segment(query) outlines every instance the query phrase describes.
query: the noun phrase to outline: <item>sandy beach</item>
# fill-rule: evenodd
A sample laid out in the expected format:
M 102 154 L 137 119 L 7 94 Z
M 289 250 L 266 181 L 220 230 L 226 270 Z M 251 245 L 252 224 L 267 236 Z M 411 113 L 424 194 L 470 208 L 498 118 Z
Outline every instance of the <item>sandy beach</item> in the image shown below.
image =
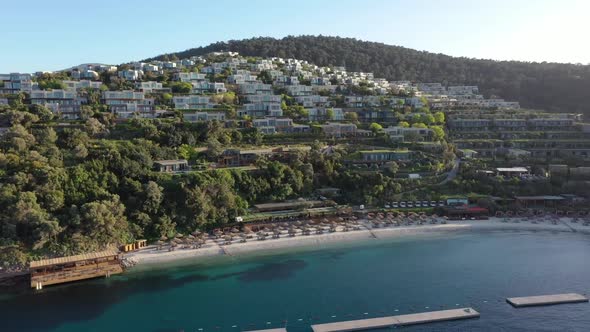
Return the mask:
M 562 218 L 555 224 L 546 220 L 534 223 L 530 220 L 515 218 L 505 220 L 493 217 L 488 220 L 474 220 L 452 221 L 442 224 L 442 219 L 436 224 L 413 225 L 407 226 L 392 226 L 377 228 L 372 228 L 368 222 L 363 222 L 363 227 L 359 230 L 344 232 L 340 229 L 336 232 L 320 234 L 306 235 L 299 234 L 294 237 L 290 237 L 286 234 L 281 234 L 280 238 L 262 240 L 248 239 L 246 243 L 235 242 L 230 245 L 224 245 L 222 240 L 209 239 L 200 249 L 177 249 L 171 252 L 166 249 L 159 250 L 153 245 L 143 250 L 127 254 L 123 257 L 135 264 L 154 264 L 174 261 L 183 259 L 220 256 L 224 255 L 235 256 L 256 253 L 265 253 L 293 248 L 310 248 L 321 247 L 329 244 L 392 238 L 411 235 L 444 232 L 477 231 L 539 231 L 590 234 L 590 226 L 584 226 L 582 222 L 575 222 L 570 218 Z

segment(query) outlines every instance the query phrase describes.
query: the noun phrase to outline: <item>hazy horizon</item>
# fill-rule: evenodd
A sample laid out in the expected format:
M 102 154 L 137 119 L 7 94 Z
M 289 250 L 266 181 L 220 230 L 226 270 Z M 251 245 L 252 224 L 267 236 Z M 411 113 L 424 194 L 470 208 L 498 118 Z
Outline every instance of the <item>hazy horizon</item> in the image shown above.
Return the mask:
M 188 1 L 178 1 L 168 8 L 154 2 L 133 0 L 124 3 L 106 0 L 87 9 L 72 0 L 58 0 L 50 3 L 39 2 L 32 6 L 28 3 L 9 3 L 5 5 L 5 26 L 21 26 L 5 36 L 5 44 L 14 46 L 9 51 L 0 54 L 0 72 L 27 72 L 60 70 L 84 63 L 118 64 L 185 50 L 221 41 L 245 39 L 260 36 L 280 38 L 290 35 L 318 35 L 347 37 L 453 56 L 482 59 L 528 61 L 533 62 L 590 63 L 590 46 L 582 42 L 585 29 L 585 16 L 590 10 L 590 3 L 579 0 L 570 0 L 558 2 L 547 0 L 499 1 L 475 4 L 465 0 L 445 1 L 399 1 L 369 0 L 360 5 L 354 1 L 324 1 L 320 3 L 306 0 L 275 6 L 269 0 L 250 4 L 220 0 L 213 4 L 204 4 Z M 57 17 L 48 22 L 47 17 Z

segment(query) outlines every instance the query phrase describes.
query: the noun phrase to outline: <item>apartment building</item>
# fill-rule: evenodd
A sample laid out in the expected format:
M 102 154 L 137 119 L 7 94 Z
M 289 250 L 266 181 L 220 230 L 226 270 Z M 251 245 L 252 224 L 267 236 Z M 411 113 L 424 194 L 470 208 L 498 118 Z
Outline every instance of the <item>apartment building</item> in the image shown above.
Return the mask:
M 431 140 L 433 133 L 432 129 L 428 128 L 416 128 L 395 126 L 391 126 L 383 129 L 386 134 L 390 137 L 392 141 L 400 142 L 404 142 L 411 139 L 418 141 L 427 141 Z
M 183 117 L 184 121 L 191 122 L 201 122 L 218 121 L 222 122 L 226 120 L 226 116 L 224 112 L 183 112 Z
M 200 81 L 196 82 L 192 82 L 193 88 L 192 92 L 196 94 L 211 93 L 223 93 L 227 92 L 227 90 L 224 83 L 213 82 L 203 81 Z
M 80 111 L 81 105 L 86 103 L 86 99 L 80 98 L 75 90 L 33 90 L 30 95 L 31 104 L 35 105 L 36 104 L 46 106 L 54 113 L 65 119 L 78 119 Z
M 154 112 L 154 100 L 146 98 L 144 92 L 139 92 L 126 90 L 124 91 L 103 91 L 102 96 L 102 100 L 105 105 L 108 105 L 109 109 L 119 117 L 124 118 L 132 118 L 136 113 L 149 115 Z
M 311 108 L 307 109 L 308 113 L 308 119 L 310 122 L 333 121 L 344 121 L 344 111 L 340 108 Z
M 297 96 L 294 98 L 296 102 L 306 108 L 317 107 L 325 107 L 329 106 L 328 97 L 326 96 L 314 95 L 310 95 L 308 96 Z
M 357 126 L 353 124 L 347 123 L 329 123 L 322 125 L 318 125 L 324 135 L 328 137 L 333 137 L 337 138 L 355 136 L 357 135 Z
M 206 74 L 194 72 L 179 72 L 174 74 L 173 79 L 177 81 L 186 82 L 191 82 L 189 83 L 196 82 L 205 81 L 206 79 Z
M 68 90 L 91 89 L 100 89 L 103 84 L 102 82 L 98 81 L 83 80 L 77 81 L 66 80 L 62 82 L 66 85 L 66 89 Z
M 188 110 L 189 109 L 209 109 L 214 108 L 216 104 L 211 101 L 209 96 L 197 95 L 188 95 L 184 96 L 173 96 L 173 102 L 176 109 Z
M 238 90 L 240 94 L 245 95 L 268 94 L 268 95 L 272 94 L 272 86 L 271 84 L 267 84 L 256 82 L 258 83 L 248 83 L 238 84 Z

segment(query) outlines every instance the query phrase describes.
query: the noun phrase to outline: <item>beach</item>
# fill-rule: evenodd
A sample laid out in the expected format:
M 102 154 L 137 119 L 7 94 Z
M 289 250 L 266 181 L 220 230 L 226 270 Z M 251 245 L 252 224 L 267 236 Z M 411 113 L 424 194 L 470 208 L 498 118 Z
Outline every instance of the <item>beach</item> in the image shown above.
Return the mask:
M 359 242 L 374 239 L 384 239 L 431 233 L 460 232 L 515 231 L 556 232 L 566 232 L 586 234 L 590 234 L 590 226 L 584 226 L 582 222 L 573 222 L 572 218 L 560 218 L 556 224 L 546 220 L 533 222 L 534 219 L 514 218 L 506 219 L 493 217 L 487 220 L 471 220 L 449 221 L 443 224 L 443 219 L 439 218 L 437 224 L 431 224 L 400 226 L 372 227 L 370 223 L 365 220 L 361 221 L 361 228 L 357 230 L 342 231 L 340 227 L 334 232 L 319 234 L 303 235 L 299 233 L 294 237 L 282 232 L 279 238 L 270 238 L 263 240 L 252 238 L 243 243 L 236 241 L 230 245 L 226 245 L 222 239 L 208 239 L 202 247 L 197 249 L 176 249 L 170 252 L 167 248 L 159 249 L 155 246 L 149 246 L 143 250 L 126 254 L 123 257 L 132 265 L 155 264 L 193 258 L 202 258 L 220 256 L 237 256 L 247 254 L 261 254 L 298 248 L 320 248 L 327 245 L 334 244 Z

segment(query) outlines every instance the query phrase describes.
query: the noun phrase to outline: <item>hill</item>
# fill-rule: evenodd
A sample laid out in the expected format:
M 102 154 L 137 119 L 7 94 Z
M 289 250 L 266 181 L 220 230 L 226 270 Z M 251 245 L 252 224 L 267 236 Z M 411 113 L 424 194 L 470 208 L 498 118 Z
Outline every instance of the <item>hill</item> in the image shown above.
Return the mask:
M 279 57 L 303 59 L 320 66 L 330 65 L 345 66 L 348 70 L 374 72 L 377 77 L 383 77 L 389 80 L 407 80 L 425 82 L 441 82 L 445 84 L 457 84 L 478 85 L 482 93 L 489 97 L 495 95 L 505 99 L 519 101 L 523 107 L 544 109 L 555 112 L 580 112 L 590 116 L 590 103 L 588 103 L 588 93 L 590 89 L 590 66 L 586 65 L 551 63 L 537 63 L 513 61 L 501 61 L 474 59 L 437 54 L 373 42 L 368 42 L 350 38 L 318 36 L 290 36 L 280 39 L 264 37 L 215 43 L 204 47 L 193 48 L 182 52 L 172 53 L 179 58 L 183 58 L 218 51 L 236 51 L 245 56 Z M 161 60 L 172 54 L 152 58 Z

